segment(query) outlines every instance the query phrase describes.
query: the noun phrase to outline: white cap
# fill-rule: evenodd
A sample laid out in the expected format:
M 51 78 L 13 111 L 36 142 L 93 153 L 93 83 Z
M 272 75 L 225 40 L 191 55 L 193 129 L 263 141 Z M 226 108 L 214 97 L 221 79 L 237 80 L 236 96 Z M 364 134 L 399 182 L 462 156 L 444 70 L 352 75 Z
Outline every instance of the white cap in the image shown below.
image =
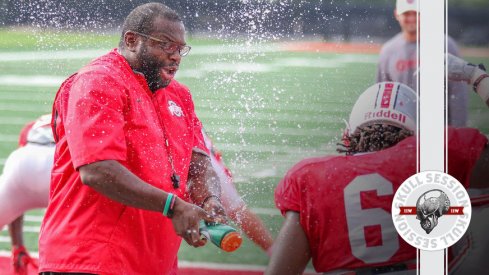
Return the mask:
M 396 11 L 399 15 L 404 13 L 408 11 L 418 11 L 417 0 L 397 0 L 396 3 Z
M 348 128 L 348 135 L 351 135 L 360 128 L 369 125 L 381 123 L 398 127 L 415 132 L 416 131 L 417 95 L 412 89 L 405 85 L 397 82 L 381 82 L 371 86 L 360 95 L 352 109 L 350 116 Z

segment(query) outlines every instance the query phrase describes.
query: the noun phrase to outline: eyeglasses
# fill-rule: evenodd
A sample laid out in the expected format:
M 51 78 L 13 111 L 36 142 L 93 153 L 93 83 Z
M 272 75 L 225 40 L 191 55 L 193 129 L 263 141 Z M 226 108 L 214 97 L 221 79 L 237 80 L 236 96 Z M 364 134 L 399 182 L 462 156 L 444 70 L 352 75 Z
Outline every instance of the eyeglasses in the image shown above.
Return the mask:
M 159 42 L 159 46 L 162 50 L 168 54 L 172 54 L 178 51 L 180 56 L 182 56 L 182 57 L 187 55 L 191 49 L 191 47 L 187 45 L 183 45 L 183 46 L 177 44 L 169 41 L 164 41 L 146 34 L 141 33 L 134 31 L 132 31 L 132 32 L 149 39 Z

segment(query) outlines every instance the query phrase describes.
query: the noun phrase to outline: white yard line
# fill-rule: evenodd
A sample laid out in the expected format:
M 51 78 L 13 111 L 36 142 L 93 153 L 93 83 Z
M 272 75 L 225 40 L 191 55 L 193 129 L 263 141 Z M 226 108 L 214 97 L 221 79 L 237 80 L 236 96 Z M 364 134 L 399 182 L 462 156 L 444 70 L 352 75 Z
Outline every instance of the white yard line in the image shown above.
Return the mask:
M 25 215 L 24 218 L 25 221 L 33 222 L 37 222 L 41 223 L 43 219 L 43 216 L 31 215 Z
M 63 50 L 55 51 L 36 51 L 14 52 L 10 52 L 0 53 L 0 62 L 7 62 L 30 61 L 50 60 L 71 59 L 85 59 L 92 58 L 97 56 L 102 55 L 108 52 L 108 50 L 100 49 L 96 50 L 83 50 L 61 51 Z
M 18 142 L 18 135 L 1 134 L 0 135 L 0 142 Z
M 34 112 L 46 112 L 46 111 L 51 109 L 52 108 L 51 104 L 36 104 L 32 105 L 26 104 L 12 104 L 0 103 L 0 111 L 13 111 Z
M 28 122 L 33 120 L 33 117 L 28 117 L 10 116 L 3 116 L 1 117 L 0 118 L 0 125 L 24 125 Z
M 0 77 L 0 81 L 1 85 L 10 86 L 23 86 L 46 87 L 55 87 L 60 85 L 67 77 L 56 76 L 44 75 L 8 75 L 2 74 Z
M 11 257 L 11 251 L 1 250 L 0 251 L 0 257 Z M 39 252 L 37 251 L 29 251 L 30 256 L 35 257 L 33 258 L 38 258 L 39 256 Z M 10 243 L 10 240 L 9 241 Z
M 23 230 L 23 232 L 35 233 L 39 233 L 40 231 L 40 226 L 28 226 L 24 225 Z M 0 231 L 0 232 L 4 231 L 7 232 L 8 230 L 6 226 Z

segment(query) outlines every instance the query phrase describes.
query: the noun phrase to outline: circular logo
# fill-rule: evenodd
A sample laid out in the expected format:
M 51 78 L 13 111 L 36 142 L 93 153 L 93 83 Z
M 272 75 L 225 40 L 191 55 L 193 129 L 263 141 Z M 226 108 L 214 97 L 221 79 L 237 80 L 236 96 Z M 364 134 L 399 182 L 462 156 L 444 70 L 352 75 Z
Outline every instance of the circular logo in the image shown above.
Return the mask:
M 183 116 L 183 112 L 180 106 L 177 105 L 174 101 L 170 100 L 168 102 L 168 108 L 171 114 L 175 116 L 179 117 Z
M 448 174 L 436 171 L 424 171 L 412 176 L 402 183 L 395 194 L 392 205 L 392 218 L 396 229 L 400 236 L 409 244 L 419 249 L 432 251 L 444 249 L 453 245 L 463 236 L 469 225 L 471 217 L 471 205 L 469 195 L 461 183 L 456 179 Z

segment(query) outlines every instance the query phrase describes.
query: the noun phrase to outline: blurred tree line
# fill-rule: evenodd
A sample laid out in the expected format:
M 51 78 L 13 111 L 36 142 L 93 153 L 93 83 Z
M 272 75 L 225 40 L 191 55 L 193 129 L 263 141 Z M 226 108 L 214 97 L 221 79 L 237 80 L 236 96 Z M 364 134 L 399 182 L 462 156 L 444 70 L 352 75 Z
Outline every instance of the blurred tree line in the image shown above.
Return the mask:
M 221 38 L 243 36 L 260 39 L 282 39 L 295 38 L 299 39 L 316 38 L 347 41 L 362 39 L 369 41 L 387 39 L 399 31 L 399 27 L 393 15 L 396 0 L 349 0 L 345 1 L 331 0 L 326 1 L 316 0 L 310 1 L 288 0 L 166 0 L 162 2 L 179 12 L 183 18 L 188 32 L 217 36 Z M 65 29 L 79 31 L 113 31 L 117 29 L 131 9 L 143 3 L 152 2 L 144 0 L 94 0 L 90 1 L 68 0 L 61 1 L 53 0 L 0 0 L 0 26 L 27 26 L 36 28 Z M 489 0 L 448 0 L 449 8 L 448 33 L 463 44 L 482 45 L 489 45 L 489 25 L 486 20 L 489 16 Z

